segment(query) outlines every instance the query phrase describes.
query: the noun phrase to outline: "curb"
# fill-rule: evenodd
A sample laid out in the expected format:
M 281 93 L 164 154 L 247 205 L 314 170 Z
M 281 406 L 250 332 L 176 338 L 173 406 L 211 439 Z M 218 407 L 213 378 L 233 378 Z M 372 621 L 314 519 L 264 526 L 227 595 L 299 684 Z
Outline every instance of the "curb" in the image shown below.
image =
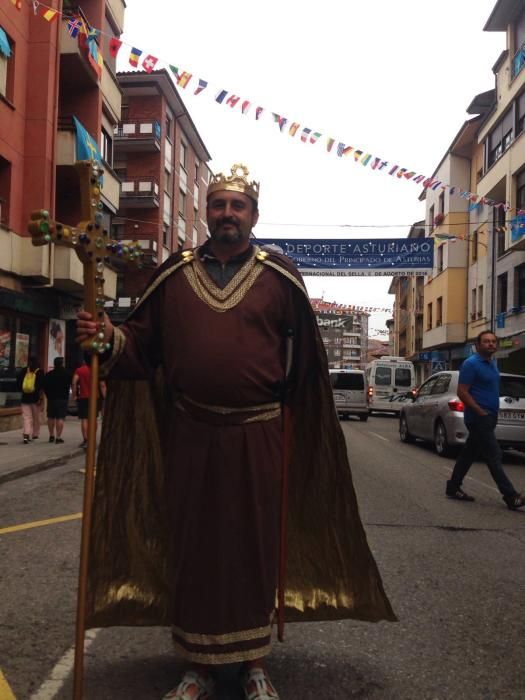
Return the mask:
M 59 457 L 53 458 L 40 463 L 29 465 L 25 467 L 21 467 L 12 471 L 0 475 L 0 484 L 8 482 L 43 471 L 66 464 L 71 459 L 82 454 L 85 454 L 85 450 L 81 449 L 77 449 Z

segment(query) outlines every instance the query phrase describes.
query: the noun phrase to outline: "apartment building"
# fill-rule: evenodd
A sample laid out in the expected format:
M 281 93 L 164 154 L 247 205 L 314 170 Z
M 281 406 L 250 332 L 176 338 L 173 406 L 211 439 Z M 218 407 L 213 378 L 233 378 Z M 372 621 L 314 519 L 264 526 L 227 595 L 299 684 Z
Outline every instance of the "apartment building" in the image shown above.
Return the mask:
M 368 347 L 368 324 L 369 314 L 365 312 L 357 312 L 350 307 L 325 301 L 321 299 L 310 299 L 314 310 L 319 328 L 328 357 L 329 368 L 346 368 L 365 369 L 367 363 Z
M 390 286 L 388 292 L 395 295 L 393 313 L 394 311 L 393 355 L 411 360 L 414 364 L 417 382 L 421 383 L 428 374 L 430 369 L 430 361 L 427 353 L 423 353 L 423 339 L 424 275 L 394 277 Z M 425 229 L 425 220 L 412 224 L 407 238 L 424 238 L 426 234 Z
M 437 366 L 455 368 L 474 351 L 474 341 L 479 332 L 486 329 L 494 330 L 498 338 L 498 362 L 501 370 L 523 372 L 525 365 L 525 135 L 525 5 L 517 0 L 497 0 L 484 30 L 506 32 L 506 47 L 493 66 L 495 88 L 475 96 L 467 110 L 472 117 L 463 124 L 432 176 L 433 185 L 426 188 L 419 198 L 425 203 L 425 234 L 435 239 L 435 262 L 433 272 L 425 278 L 423 290 L 423 326 L 422 349 L 418 357 L 428 363 L 424 369 L 425 375 Z M 402 279 L 393 283 L 390 290 L 396 294 L 396 312 L 394 320 L 395 355 L 408 347 L 409 325 L 415 321 L 415 314 L 408 306 L 409 284 Z M 463 190 L 467 197 L 457 196 Z M 468 193 L 477 193 L 470 199 Z
M 488 236 L 486 260 L 485 301 L 488 307 L 484 313 L 488 327 L 498 335 L 498 355 L 500 367 L 506 371 L 523 371 L 525 364 L 525 225 L 525 101 L 525 7 L 521 1 L 498 0 L 484 27 L 485 31 L 505 32 L 506 48 L 493 66 L 495 81 L 491 109 L 478 133 L 478 143 L 482 149 L 483 158 L 478 171 L 477 193 L 498 202 L 508 202 L 511 208 L 508 212 L 502 207 L 492 207 L 487 217 Z M 474 283 L 471 287 L 471 314 L 479 312 L 474 306 Z
M 64 12 L 78 20 L 84 31 L 75 33 L 59 13 L 48 23 L 42 16 L 42 7 L 24 4 L 2 3 L 0 9 L 0 430 L 15 427 L 20 421 L 19 397 L 15 379 L 17 371 L 26 365 L 28 355 L 36 355 L 42 367 L 47 368 L 55 355 L 64 355 L 70 367 L 77 356 L 73 330 L 75 310 L 84 293 L 82 267 L 73 249 L 53 245 L 35 248 L 26 230 L 31 210 L 46 209 L 56 220 L 73 225 L 79 222 L 79 187 L 74 166 L 80 137 L 95 152 L 100 148 L 105 169 L 102 197 L 103 226 L 108 229 L 119 205 L 119 181 L 105 158 L 106 135 L 110 137 L 120 118 L 121 92 L 115 74 L 115 61 L 109 50 L 109 41 L 122 33 L 125 0 L 85 0 L 81 8 L 70 2 L 64 4 Z M 116 272 L 108 267 L 104 273 L 106 294 L 116 295 Z M 103 29 L 104 34 L 93 33 L 87 41 L 87 31 L 91 28 Z
M 210 174 L 208 163 L 210 156 L 190 117 L 166 69 L 150 72 L 118 72 L 117 77 L 122 93 L 122 116 L 112 135 L 113 144 L 113 167 L 121 182 L 119 214 L 113 221 L 113 235 L 120 240 L 139 240 L 145 252 L 145 267 L 141 270 L 126 270 L 120 277 L 119 296 L 133 299 L 141 294 L 154 268 L 180 248 L 194 247 L 204 242 L 207 236 L 206 215 L 206 190 Z
M 450 188 L 426 188 L 420 196 L 420 200 L 425 202 L 425 221 L 426 235 L 435 240 L 434 269 L 425 278 L 423 292 L 423 330 L 422 349 L 429 363 L 440 362 L 440 367 L 456 369 L 471 352 L 471 344 L 469 340 L 469 304 L 468 275 L 471 264 L 475 264 L 472 276 L 483 303 L 483 288 L 479 275 L 483 268 L 479 249 L 486 236 L 482 223 L 486 214 L 485 207 L 472 207 L 470 200 L 457 196 L 461 190 L 469 192 L 477 190 L 474 175 L 477 171 L 479 152 L 476 135 L 485 116 L 480 114 L 464 122 L 432 176 L 432 180 L 437 182 L 454 183 L 455 191 L 452 195 Z M 475 250 L 476 254 L 471 253 L 470 222 L 478 230 Z M 475 322 L 483 322 L 481 315 Z M 434 353 L 429 357 L 429 351 Z M 431 364 L 430 369 L 436 366 Z

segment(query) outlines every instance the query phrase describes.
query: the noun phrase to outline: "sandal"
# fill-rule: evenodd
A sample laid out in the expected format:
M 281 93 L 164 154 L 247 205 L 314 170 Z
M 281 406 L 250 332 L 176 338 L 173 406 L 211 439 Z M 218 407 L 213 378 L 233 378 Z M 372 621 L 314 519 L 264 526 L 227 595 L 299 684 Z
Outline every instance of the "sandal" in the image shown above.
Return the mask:
M 212 678 L 205 678 L 193 670 L 188 670 L 184 675 L 178 686 L 165 695 L 163 700 L 211 700 L 215 688 L 215 684 Z
M 271 684 L 268 674 L 264 668 L 256 667 L 252 667 L 244 674 L 242 682 L 245 700 L 279 700 L 279 696 Z

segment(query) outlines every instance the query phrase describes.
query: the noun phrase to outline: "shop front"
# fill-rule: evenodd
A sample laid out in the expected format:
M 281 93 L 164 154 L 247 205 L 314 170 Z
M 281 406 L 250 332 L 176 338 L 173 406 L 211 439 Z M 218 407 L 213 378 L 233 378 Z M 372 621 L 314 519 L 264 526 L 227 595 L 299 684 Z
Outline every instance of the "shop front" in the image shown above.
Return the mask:
M 0 289 L 0 431 L 15 429 L 21 425 L 20 404 L 21 395 L 17 385 L 17 378 L 27 365 L 29 356 L 36 356 L 42 369 L 47 371 L 47 360 L 51 343 L 55 343 L 55 348 L 60 346 L 61 339 L 59 329 L 51 324 L 51 319 L 58 319 L 59 311 L 58 304 L 53 296 L 34 292 L 21 293 L 5 289 Z M 55 337 L 50 336 L 52 330 Z
M 496 355 L 500 371 L 517 374 L 525 374 L 525 332 L 522 331 L 510 336 L 502 338 L 498 338 L 498 348 Z

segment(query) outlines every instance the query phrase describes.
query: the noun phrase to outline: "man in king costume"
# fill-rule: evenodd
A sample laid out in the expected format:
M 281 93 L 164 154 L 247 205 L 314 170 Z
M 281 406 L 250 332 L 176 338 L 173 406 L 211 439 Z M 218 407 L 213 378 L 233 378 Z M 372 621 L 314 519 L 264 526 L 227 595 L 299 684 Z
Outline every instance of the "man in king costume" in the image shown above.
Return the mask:
M 112 344 L 100 367 L 110 381 L 97 468 L 90 553 L 87 617 L 89 627 L 117 625 L 170 625 L 176 650 L 191 664 L 178 686 L 164 697 L 179 700 L 208 700 L 214 696 L 214 666 L 242 662 L 242 682 L 246 700 L 274 700 L 278 698 L 263 663 L 269 651 L 278 577 L 283 437 L 282 409 L 285 404 L 291 413 L 286 559 L 285 617 L 287 621 L 317 621 L 350 618 L 368 621 L 395 620 L 359 516 L 344 437 L 335 411 L 325 351 L 301 275 L 287 257 L 251 244 L 251 232 L 258 219 L 259 183 L 249 181 L 246 167 L 234 165 L 231 176 L 213 176 L 207 193 L 207 220 L 211 238 L 196 250 L 177 252 L 159 268 L 125 324 L 114 328 L 106 318 L 106 340 Z M 79 313 L 77 338 L 82 341 L 99 330 L 89 314 Z

